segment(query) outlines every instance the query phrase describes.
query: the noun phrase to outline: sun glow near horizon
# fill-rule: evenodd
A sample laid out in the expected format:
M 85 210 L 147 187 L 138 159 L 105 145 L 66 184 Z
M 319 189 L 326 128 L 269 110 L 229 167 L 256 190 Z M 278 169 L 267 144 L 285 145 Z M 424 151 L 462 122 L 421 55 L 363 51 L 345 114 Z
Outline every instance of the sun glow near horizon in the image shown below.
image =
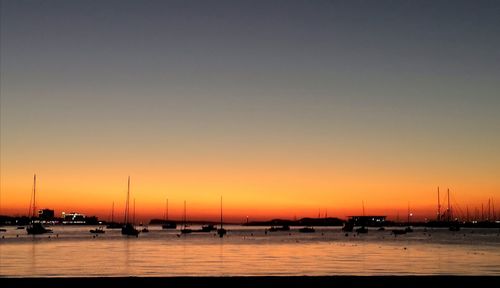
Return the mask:
M 148 1 L 148 5 L 125 1 L 48 1 L 44 2 L 2 1 L 0 24 L 0 214 L 24 214 L 29 206 L 33 172 L 38 175 L 38 206 L 63 211 L 77 211 L 107 219 L 114 201 L 117 213 L 124 209 L 127 175 L 131 177 L 137 213 L 140 218 L 162 218 L 165 199 L 169 197 L 172 217 L 181 218 L 183 200 L 187 200 L 189 218 L 217 218 L 220 195 L 224 197 L 224 212 L 228 219 L 315 217 L 319 214 L 340 217 L 362 213 L 362 201 L 368 214 L 404 215 L 409 202 L 417 220 L 436 216 L 437 187 L 450 188 L 453 206 L 462 211 L 479 209 L 491 198 L 494 204 L 500 197 L 500 122 L 499 71 L 500 47 L 498 10 L 488 5 L 464 3 L 443 4 L 383 1 L 288 1 L 272 3 L 192 1 Z
M 183 201 L 187 201 L 189 218 L 199 220 L 216 220 L 219 216 L 219 196 L 224 196 L 224 214 L 227 221 L 244 222 L 247 216 L 254 220 L 262 220 L 275 218 L 330 217 L 344 218 L 349 215 L 362 215 L 364 202 L 365 214 L 387 215 L 394 220 L 397 214 L 405 220 L 408 202 L 415 220 L 433 219 L 436 213 L 437 187 L 413 184 L 411 190 L 405 183 L 377 184 L 357 184 L 348 182 L 328 181 L 318 175 L 306 175 L 298 179 L 300 175 L 290 174 L 273 175 L 268 171 L 255 172 L 247 177 L 226 171 L 225 177 L 218 171 L 199 171 L 204 177 L 185 175 L 181 173 L 162 178 L 152 173 L 131 176 L 131 198 L 136 200 L 137 217 L 143 221 L 155 218 L 163 219 L 165 212 L 165 200 L 169 198 L 169 218 L 181 220 L 183 211 Z M 117 175 L 93 175 L 79 174 L 68 175 L 59 180 L 60 175 L 48 173 L 44 175 L 39 173 L 37 177 L 37 207 L 55 209 L 56 213 L 76 211 L 90 215 L 96 215 L 105 221 L 110 219 L 112 202 L 117 220 L 122 216 L 127 189 L 125 177 Z M 26 215 L 32 190 L 32 177 L 6 178 L 4 173 L 2 184 L 2 202 L 0 208 L 1 214 Z M 451 205 L 464 214 L 466 207 L 470 210 L 470 215 L 474 216 L 474 209 L 478 209 L 490 199 L 494 200 L 495 187 L 464 186 L 457 188 L 451 187 Z M 441 186 L 441 206 L 446 207 L 446 188 Z M 478 193 L 469 193 L 470 189 L 477 189 Z

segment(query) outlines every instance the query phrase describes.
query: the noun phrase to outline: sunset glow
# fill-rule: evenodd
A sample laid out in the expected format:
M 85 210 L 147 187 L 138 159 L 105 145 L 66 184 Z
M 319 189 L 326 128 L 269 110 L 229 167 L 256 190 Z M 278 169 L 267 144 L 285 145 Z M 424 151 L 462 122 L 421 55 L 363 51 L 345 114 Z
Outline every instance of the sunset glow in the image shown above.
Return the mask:
M 489 201 L 500 211 L 500 152 L 499 41 L 493 9 L 470 14 L 469 10 L 437 9 L 444 14 L 436 18 L 425 6 L 396 4 L 390 8 L 370 2 L 363 6 L 295 3 L 284 13 L 278 5 L 261 12 L 249 2 L 213 7 L 203 1 L 194 5 L 177 5 L 154 2 L 151 7 L 132 2 L 117 8 L 116 13 L 107 13 L 106 4 L 77 2 L 72 5 L 34 5 L 5 1 L 1 17 L 0 215 L 28 215 L 33 173 L 37 175 L 37 207 L 55 209 L 57 215 L 64 211 L 76 211 L 109 220 L 113 201 L 117 217 L 123 215 L 127 176 L 131 177 L 131 191 L 139 221 L 163 217 L 167 197 L 170 202 L 170 217 L 180 220 L 186 200 L 189 219 L 217 219 L 222 195 L 226 220 L 236 222 L 259 219 L 329 216 L 343 218 L 349 215 L 364 213 L 406 217 L 408 202 L 415 220 L 434 219 L 437 207 L 437 187 L 441 187 L 443 204 L 449 187 L 454 210 L 464 217 L 467 209 L 472 217 Z M 345 10 L 358 17 L 345 17 Z

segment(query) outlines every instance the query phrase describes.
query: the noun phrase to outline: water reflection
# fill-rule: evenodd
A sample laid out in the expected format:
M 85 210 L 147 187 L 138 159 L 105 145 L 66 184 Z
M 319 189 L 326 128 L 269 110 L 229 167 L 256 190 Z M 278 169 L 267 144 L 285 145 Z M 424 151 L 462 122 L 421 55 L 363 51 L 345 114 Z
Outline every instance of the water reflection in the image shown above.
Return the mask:
M 27 272 L 28 276 L 30 273 L 35 275 L 38 274 L 37 271 L 36 266 L 37 268 L 37 260 L 38 258 L 36 254 L 36 249 L 37 245 L 36 240 L 36 238 L 33 234 L 32 238 L 33 236 L 31 243 L 31 255 L 27 258 L 32 260 L 29 262 L 31 263 L 30 268 Z
M 130 265 L 131 261 L 130 256 L 130 242 L 128 238 L 126 238 L 123 240 L 124 246 L 123 252 L 123 256 L 124 262 L 123 260 L 124 274 L 126 275 L 130 275 Z
M 225 272 L 224 265 L 224 238 L 219 238 L 219 270 L 221 273 L 221 275 L 225 275 L 224 270 Z M 226 237 L 227 239 L 227 236 Z
M 162 231 L 160 227 L 150 227 L 150 233 L 137 238 L 125 238 L 117 231 L 108 230 L 105 235 L 93 238 L 88 233 L 88 227 L 64 227 L 64 231 L 59 230 L 59 238 L 17 236 L 7 230 L 6 239 L 0 239 L 0 275 L 35 276 L 167 276 L 192 275 L 207 276 L 230 275 L 338 275 L 346 274 L 365 275 L 440 274 L 500 275 L 500 238 L 495 231 L 477 231 L 464 237 L 447 231 L 435 230 L 425 233 L 432 233 L 432 237 L 425 236 L 423 231 L 416 231 L 410 235 L 394 237 L 384 232 L 371 231 L 367 234 L 347 237 L 338 229 L 319 229 L 317 233 L 305 234 L 295 231 L 266 233 L 261 229 L 232 227 L 230 235 L 221 238 L 199 233 L 177 237 L 177 231 Z

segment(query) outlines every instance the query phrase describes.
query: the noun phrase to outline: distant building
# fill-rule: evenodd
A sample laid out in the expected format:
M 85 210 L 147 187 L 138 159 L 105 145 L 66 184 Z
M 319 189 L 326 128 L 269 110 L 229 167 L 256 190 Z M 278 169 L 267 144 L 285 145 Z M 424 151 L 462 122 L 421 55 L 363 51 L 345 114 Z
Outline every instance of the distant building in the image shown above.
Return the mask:
M 348 222 L 352 223 L 356 226 L 381 226 L 385 225 L 386 219 L 387 216 L 348 216 Z
M 86 215 L 75 212 L 68 213 L 62 212 L 63 225 L 64 224 L 85 224 L 86 222 L 85 216 Z
M 53 219 L 55 214 L 54 215 L 54 210 L 48 209 L 41 209 L 38 211 L 38 215 L 39 219 L 44 220 L 51 220 Z

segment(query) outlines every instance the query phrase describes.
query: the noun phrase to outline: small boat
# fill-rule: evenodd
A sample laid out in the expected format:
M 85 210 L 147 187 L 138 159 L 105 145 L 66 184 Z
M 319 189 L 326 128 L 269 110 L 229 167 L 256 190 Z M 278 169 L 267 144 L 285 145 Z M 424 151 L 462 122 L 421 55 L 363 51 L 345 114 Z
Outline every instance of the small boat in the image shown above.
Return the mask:
M 315 231 L 316 230 L 312 227 L 302 227 L 304 228 L 300 228 L 299 231 L 299 232 L 304 233 L 314 233 Z
M 345 232 L 352 232 L 354 228 L 354 226 L 353 222 L 347 221 L 349 222 L 345 222 L 343 228 L 342 226 L 342 231 Z
M 193 232 L 193 230 L 186 227 L 189 227 L 186 225 L 185 227 L 180 230 L 182 234 L 188 234 Z
M 217 233 L 221 239 L 224 235 L 228 234 L 227 233 L 227 230 L 223 228 L 219 228 L 218 230 L 217 228 Z
M 132 224 L 128 223 L 123 226 L 121 231 L 122 235 L 133 236 L 139 237 L 138 236 L 140 232 L 140 231 L 135 228 Z
M 272 227 L 267 230 L 271 232 L 284 231 L 289 231 L 290 229 L 291 228 L 287 225 L 284 225 L 280 227 L 276 226 L 272 226 Z
M 48 233 L 52 233 L 52 230 L 50 229 L 45 228 L 41 223 L 36 222 L 31 224 L 26 228 L 27 232 L 27 234 L 32 235 L 43 234 Z
M 89 230 L 90 233 L 96 234 L 100 234 L 105 233 L 105 229 L 104 231 L 103 227 L 97 227 L 99 228 Z
M 355 231 L 358 233 L 368 233 L 368 229 L 364 226 L 361 227 L 356 229 Z
M 216 229 L 216 227 L 212 224 L 206 224 L 208 225 L 203 225 L 201 229 L 201 230 L 198 231 L 200 232 L 208 232 L 215 231 Z
M 406 229 L 393 229 L 391 233 L 395 235 L 402 235 L 407 233 Z
M 162 229 L 175 229 L 177 228 L 177 224 L 175 222 L 171 221 L 167 222 L 164 222 L 162 225 Z
M 149 231 L 150 230 L 146 227 L 145 227 L 140 231 L 143 233 L 148 233 Z

